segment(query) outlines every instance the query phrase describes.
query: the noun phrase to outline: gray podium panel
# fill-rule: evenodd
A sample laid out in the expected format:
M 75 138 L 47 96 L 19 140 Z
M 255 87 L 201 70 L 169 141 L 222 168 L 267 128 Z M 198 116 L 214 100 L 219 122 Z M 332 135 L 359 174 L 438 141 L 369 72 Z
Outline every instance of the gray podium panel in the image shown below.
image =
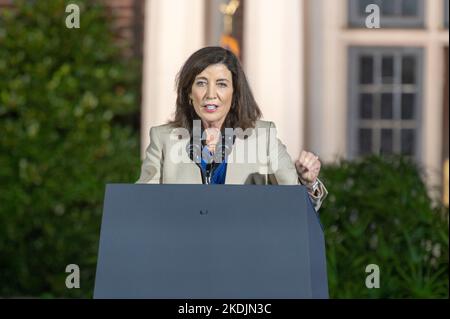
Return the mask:
M 182 185 L 108 184 L 106 189 L 95 283 L 94 298 L 240 299 L 317 298 L 328 298 L 328 291 L 324 240 L 322 227 L 303 186 L 215 185 Z

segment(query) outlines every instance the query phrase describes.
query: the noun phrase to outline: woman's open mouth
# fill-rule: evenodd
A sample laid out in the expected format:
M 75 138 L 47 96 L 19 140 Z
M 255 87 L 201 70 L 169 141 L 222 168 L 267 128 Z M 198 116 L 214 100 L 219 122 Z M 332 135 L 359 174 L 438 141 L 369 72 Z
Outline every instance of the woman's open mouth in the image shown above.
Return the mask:
M 204 107 L 206 112 L 210 113 L 214 113 L 218 108 L 219 106 L 215 104 L 207 104 L 202 107 Z

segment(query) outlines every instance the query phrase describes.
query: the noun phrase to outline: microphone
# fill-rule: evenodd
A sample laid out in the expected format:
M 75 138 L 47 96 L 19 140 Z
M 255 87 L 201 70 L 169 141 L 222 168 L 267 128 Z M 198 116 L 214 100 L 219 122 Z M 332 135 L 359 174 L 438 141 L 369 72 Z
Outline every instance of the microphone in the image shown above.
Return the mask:
M 202 183 L 205 184 L 209 184 L 210 180 L 209 176 L 206 176 L 206 175 L 201 166 L 201 159 L 202 155 L 201 146 L 197 144 L 192 143 L 192 139 L 191 138 L 191 142 L 186 145 L 186 152 L 188 153 L 189 157 L 199 168 L 201 173 Z M 209 175 L 210 172 L 205 172 Z M 211 165 L 206 165 L 209 166 Z
M 186 146 L 186 151 L 192 161 L 198 164 L 202 163 L 201 162 L 201 146 L 197 144 L 189 143 Z
M 234 145 L 235 136 L 222 136 L 222 140 L 220 144 L 216 147 L 216 149 L 221 151 L 216 151 L 214 155 L 214 160 L 216 163 L 220 163 L 226 159 L 232 151 L 233 143 Z
M 223 133 L 221 143 L 216 147 L 216 151 L 212 155 L 207 148 L 198 143 L 193 143 L 193 137 L 191 137 L 190 142 L 186 146 L 186 151 L 190 158 L 200 169 L 203 183 L 210 184 L 211 176 L 216 166 L 224 161 L 232 151 L 232 149 L 236 136 L 225 136 Z M 202 159 L 206 162 L 206 171 L 203 170 L 201 165 Z

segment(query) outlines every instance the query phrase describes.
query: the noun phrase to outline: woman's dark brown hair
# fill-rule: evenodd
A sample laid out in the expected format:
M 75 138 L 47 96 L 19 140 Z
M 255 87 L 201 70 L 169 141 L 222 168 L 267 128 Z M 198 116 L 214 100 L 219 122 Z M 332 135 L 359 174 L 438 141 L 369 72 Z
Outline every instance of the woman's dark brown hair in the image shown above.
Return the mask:
M 224 127 L 248 129 L 255 127 L 255 122 L 262 116 L 261 112 L 254 98 L 242 68 L 236 56 L 231 52 L 221 47 L 206 47 L 197 51 L 190 56 L 183 66 L 177 77 L 176 83 L 177 91 L 176 109 L 174 120 L 168 122 L 174 127 L 182 127 L 187 129 L 192 133 L 193 120 L 200 119 L 189 102 L 189 96 L 196 76 L 209 66 L 216 64 L 223 64 L 228 68 L 232 75 L 233 87 L 233 95 L 231 107 L 224 123 Z

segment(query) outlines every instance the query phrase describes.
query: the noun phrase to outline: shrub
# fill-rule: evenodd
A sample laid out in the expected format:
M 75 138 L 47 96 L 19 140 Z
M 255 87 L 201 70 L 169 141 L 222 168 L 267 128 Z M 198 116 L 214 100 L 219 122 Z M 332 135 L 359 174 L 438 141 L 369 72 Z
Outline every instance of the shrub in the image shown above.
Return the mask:
M 137 64 L 121 57 L 111 36 L 104 9 L 93 1 L 76 1 L 81 10 L 81 29 L 67 29 L 65 25 L 65 8 L 69 1 L 54 0 L 50 1 L 16 1 L 13 9 L 2 12 L 0 16 L 0 151 L 0 296 L 66 297 L 91 297 L 97 256 L 103 196 L 106 182 L 135 182 L 139 167 L 139 138 L 132 120 L 137 117 Z M 65 285 L 65 266 L 73 263 L 79 265 L 81 270 L 81 289 L 67 289 Z
M 355 162 L 343 161 L 335 165 L 324 167 L 323 177 L 330 194 L 324 203 L 320 214 L 325 231 L 327 251 L 330 296 L 336 298 L 448 298 L 448 211 L 439 204 L 435 205 L 428 195 L 419 168 L 407 159 L 399 157 L 384 158 L 376 157 L 370 157 Z M 380 270 L 380 289 L 368 289 L 365 285 L 366 274 L 365 269 L 368 264 L 377 264 Z

